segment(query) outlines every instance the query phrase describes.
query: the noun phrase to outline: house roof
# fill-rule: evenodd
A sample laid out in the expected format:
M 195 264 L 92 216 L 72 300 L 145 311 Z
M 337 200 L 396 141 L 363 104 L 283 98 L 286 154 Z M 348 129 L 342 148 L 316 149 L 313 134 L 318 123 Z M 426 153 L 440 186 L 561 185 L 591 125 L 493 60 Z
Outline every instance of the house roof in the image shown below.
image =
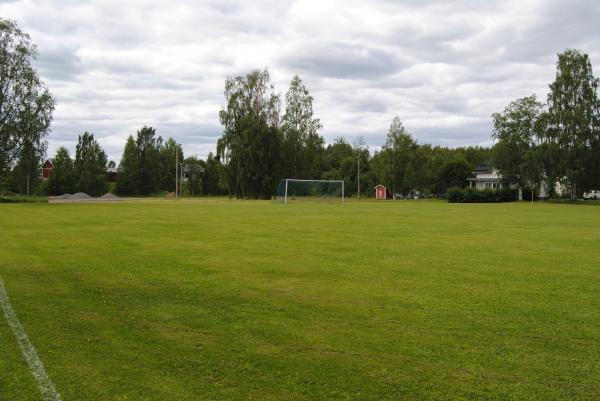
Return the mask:
M 476 167 L 474 172 L 477 173 L 482 173 L 491 172 L 493 171 L 491 167 L 487 164 L 481 164 Z
M 488 177 L 490 178 L 467 178 L 467 181 L 480 182 L 500 182 L 500 178 L 492 177 Z

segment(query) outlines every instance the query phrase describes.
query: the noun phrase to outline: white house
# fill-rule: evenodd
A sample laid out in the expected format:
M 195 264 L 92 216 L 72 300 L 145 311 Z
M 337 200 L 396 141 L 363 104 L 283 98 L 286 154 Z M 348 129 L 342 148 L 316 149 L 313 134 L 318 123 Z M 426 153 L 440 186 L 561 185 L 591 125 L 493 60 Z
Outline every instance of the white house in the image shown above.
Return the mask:
M 474 172 L 473 171 L 474 178 L 468 178 L 470 188 L 475 188 L 480 190 L 487 189 L 496 189 L 503 188 L 505 185 L 501 182 L 502 176 L 498 172 L 498 171 L 485 164 L 482 164 L 477 166 Z
M 475 188 L 479 190 L 488 189 L 498 189 L 506 187 L 507 184 L 502 183 L 502 177 L 498 170 L 494 169 L 487 165 L 483 164 L 476 167 L 475 171 L 473 172 L 474 178 L 468 178 L 470 188 Z M 550 195 L 550 186 L 545 180 L 540 183 L 538 198 L 548 198 Z M 554 183 L 554 192 L 559 195 L 560 195 L 568 191 L 568 188 L 563 184 L 558 181 Z M 522 193 L 520 188 L 519 191 L 519 199 L 522 199 Z

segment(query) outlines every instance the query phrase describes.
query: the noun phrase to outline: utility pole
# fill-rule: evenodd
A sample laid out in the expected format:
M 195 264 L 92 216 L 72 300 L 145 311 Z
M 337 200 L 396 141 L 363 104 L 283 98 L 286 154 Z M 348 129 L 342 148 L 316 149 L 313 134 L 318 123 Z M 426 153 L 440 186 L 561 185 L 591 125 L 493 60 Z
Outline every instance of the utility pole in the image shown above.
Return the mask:
M 368 150 L 364 137 L 360 136 L 354 141 L 354 143 L 353 147 L 357 154 L 357 200 L 360 199 L 360 160 L 361 154 L 364 149 Z
M 360 153 L 358 154 L 357 173 L 357 199 L 361 198 L 360 197 Z
M 175 193 L 177 199 L 178 197 L 178 149 L 176 145 L 176 160 L 175 183 Z
M 184 175 L 183 172 L 184 164 L 182 161 L 180 168 L 180 196 L 182 196 L 183 184 Z

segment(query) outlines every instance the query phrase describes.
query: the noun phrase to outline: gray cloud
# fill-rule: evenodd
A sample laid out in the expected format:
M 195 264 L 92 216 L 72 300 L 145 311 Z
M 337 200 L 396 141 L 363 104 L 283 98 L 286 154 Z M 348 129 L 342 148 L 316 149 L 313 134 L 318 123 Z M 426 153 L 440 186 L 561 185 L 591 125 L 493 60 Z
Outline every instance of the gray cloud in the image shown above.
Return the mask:
M 388 75 L 398 70 L 400 63 L 396 56 L 386 51 L 363 45 L 340 42 L 308 42 L 299 44 L 289 51 L 283 54 L 280 63 L 292 70 L 298 71 L 302 74 L 349 79 L 367 79 L 371 77 L 379 77 Z
M 64 144 L 73 151 L 78 134 L 88 130 L 96 135 L 113 160 L 120 158 L 126 138 L 145 125 L 155 126 L 162 137 L 172 136 L 184 145 L 186 153 L 204 156 L 213 149 L 221 131 L 217 114 L 224 103 L 222 86 L 227 77 L 246 73 L 252 69 L 269 67 L 276 90 L 284 94 L 294 73 L 300 74 L 314 97 L 315 112 L 325 126 L 322 133 L 329 142 L 342 134 L 351 142 L 359 135 L 365 136 L 372 150 L 382 146 L 391 119 L 397 114 L 419 142 L 453 146 L 490 143 L 491 113 L 501 110 L 510 100 L 535 93 L 544 101 L 550 83 L 554 78 L 556 53 L 575 47 L 589 54 L 593 62 L 600 63 L 600 3 L 591 0 L 557 1 L 494 0 L 485 2 L 473 0 L 434 1 L 420 0 L 327 1 L 297 0 L 215 1 L 180 0 L 175 6 L 161 1 L 76 0 L 10 1 L 0 0 L 0 16 L 16 20 L 40 47 L 36 67 L 58 101 L 49 142 L 49 154 Z

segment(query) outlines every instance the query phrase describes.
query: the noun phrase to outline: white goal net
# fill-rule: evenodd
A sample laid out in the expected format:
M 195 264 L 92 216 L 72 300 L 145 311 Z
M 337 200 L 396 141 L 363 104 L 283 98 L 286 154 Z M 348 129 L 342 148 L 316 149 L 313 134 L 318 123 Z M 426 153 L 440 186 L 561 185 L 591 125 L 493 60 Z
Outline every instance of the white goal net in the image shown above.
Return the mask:
M 335 201 L 344 202 L 344 181 L 338 180 L 312 180 L 290 179 L 282 179 L 277 188 L 274 201 L 285 204 L 297 201 Z

